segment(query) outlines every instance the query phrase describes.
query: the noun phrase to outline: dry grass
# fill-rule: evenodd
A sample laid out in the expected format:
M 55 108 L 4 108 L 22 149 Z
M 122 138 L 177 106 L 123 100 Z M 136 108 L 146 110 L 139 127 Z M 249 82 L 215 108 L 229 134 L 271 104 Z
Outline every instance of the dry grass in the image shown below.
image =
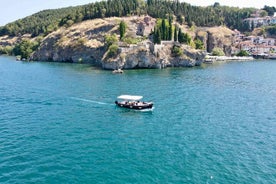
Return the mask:
M 99 19 L 90 20 L 75 24 L 68 28 L 61 28 L 51 34 L 51 36 L 57 38 L 57 45 L 64 47 L 68 46 L 72 46 L 79 43 L 79 40 L 87 40 L 82 44 L 87 47 L 96 48 L 104 45 L 104 38 L 106 34 L 115 34 L 119 36 L 119 24 L 122 20 L 126 22 L 127 26 L 127 30 L 126 35 L 132 35 L 136 36 L 136 30 L 138 23 L 144 19 L 143 15 L 140 17 L 136 16 L 134 17 L 121 17 L 123 18 L 114 17 Z

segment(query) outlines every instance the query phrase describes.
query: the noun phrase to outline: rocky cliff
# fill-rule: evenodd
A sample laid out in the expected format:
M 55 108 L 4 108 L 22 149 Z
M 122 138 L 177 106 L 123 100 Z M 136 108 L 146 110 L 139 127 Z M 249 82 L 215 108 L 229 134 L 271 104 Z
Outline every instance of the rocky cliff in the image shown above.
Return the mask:
M 120 68 L 122 69 L 145 68 L 157 68 L 159 69 L 169 67 L 187 67 L 196 66 L 201 64 L 206 54 L 206 52 L 193 49 L 187 46 L 179 46 L 183 52 L 180 56 L 176 56 L 172 55 L 172 50 L 173 46 L 178 44 L 173 42 L 169 43 L 162 43 L 159 45 L 154 45 L 150 42 L 144 42 L 136 46 L 133 46 L 129 48 L 120 48 L 120 53 L 117 57 L 113 58 L 106 59 L 102 61 L 102 67 L 105 69 L 116 69 Z
M 231 30 L 225 27 L 221 27 L 214 27 L 207 29 L 207 42 L 206 46 L 207 52 L 210 52 L 210 54 L 215 47 L 222 48 L 224 51 L 225 55 L 229 56 L 231 55 L 232 47 L 232 46 L 234 42 L 234 32 Z
M 37 50 L 32 55 L 30 59 L 40 61 L 73 62 L 76 63 L 91 63 L 100 66 L 105 69 L 111 69 L 154 68 L 177 67 L 200 65 L 206 55 L 206 51 L 196 50 L 188 46 L 171 41 L 165 41 L 158 45 L 154 45 L 148 38 L 147 40 L 148 35 L 142 36 L 137 36 L 137 32 L 138 28 L 145 19 L 145 17 L 132 16 L 132 17 L 96 19 L 82 22 L 66 28 L 64 27 L 57 30 L 45 37 Z M 233 32 L 225 27 L 201 28 L 197 28 L 193 31 L 189 27 L 180 27 L 186 32 L 187 32 L 194 38 L 196 37 L 203 41 L 205 47 L 208 52 L 211 52 L 216 46 L 224 49 L 226 55 L 230 55 L 231 51 L 231 46 L 233 42 Z M 126 36 L 131 39 L 140 41 L 134 44 L 119 42 L 116 43 L 119 47 L 116 55 L 111 57 L 107 57 L 108 49 L 105 39 L 105 35 L 115 35 L 119 41 L 119 24 L 122 20 L 126 22 L 127 26 Z M 176 56 L 177 55 L 172 54 L 172 49 L 175 44 L 181 50 L 181 54 Z M 3 42 L 11 41 L 11 38 L 2 37 L 0 40 Z M 13 43 L 23 38 L 18 38 L 15 40 L 13 37 Z M 155 22 L 157 20 L 150 18 L 151 22 Z
M 105 44 L 105 36 L 113 34 L 119 35 L 118 29 L 119 21 L 124 20 L 127 24 L 127 37 L 136 38 L 136 33 L 139 22 L 143 21 L 143 17 L 126 17 L 124 18 L 117 18 L 97 19 L 83 22 L 72 26 L 68 28 L 62 28 L 45 37 L 37 51 L 34 52 L 31 59 L 35 60 L 44 61 L 73 62 L 83 62 L 96 64 L 100 66 L 104 69 L 116 69 L 121 68 L 121 69 L 144 68 L 163 68 L 171 66 L 179 67 L 180 66 L 192 66 L 199 65 L 205 56 L 205 52 L 192 49 L 186 46 L 181 46 L 183 53 L 180 57 L 172 57 L 171 50 L 176 43 L 172 42 L 167 42 L 159 45 L 155 45 L 148 39 L 136 44 L 126 44 L 119 42 L 118 54 L 114 57 L 107 57 L 108 48 Z
M 101 19 L 96 20 L 83 22 L 72 26 L 68 28 L 62 28 L 52 33 L 45 37 L 37 51 L 34 52 L 31 59 L 35 60 L 44 61 L 73 62 L 99 63 L 106 50 L 104 44 L 104 37 L 106 34 L 116 32 L 116 24 L 112 21 Z

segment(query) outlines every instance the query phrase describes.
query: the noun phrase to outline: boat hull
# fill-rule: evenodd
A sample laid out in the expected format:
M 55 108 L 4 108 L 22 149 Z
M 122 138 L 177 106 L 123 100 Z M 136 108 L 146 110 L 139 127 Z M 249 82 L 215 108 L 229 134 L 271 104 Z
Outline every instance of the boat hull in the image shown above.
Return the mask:
M 135 104 L 136 103 L 131 103 L 121 102 L 115 101 L 115 104 L 120 107 L 125 108 L 139 110 L 147 109 L 151 109 L 153 107 L 153 103 L 149 102 L 142 102 Z

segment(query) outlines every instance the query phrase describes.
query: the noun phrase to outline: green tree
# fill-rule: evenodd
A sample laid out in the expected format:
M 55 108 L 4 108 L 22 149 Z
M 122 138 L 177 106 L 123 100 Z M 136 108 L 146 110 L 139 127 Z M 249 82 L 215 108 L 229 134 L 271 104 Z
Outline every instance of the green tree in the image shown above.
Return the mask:
M 30 56 L 33 51 L 38 47 L 39 43 L 37 42 L 31 42 L 31 41 L 27 39 L 23 39 L 20 43 L 16 44 L 16 45 L 13 50 L 14 55 L 19 55 L 22 57 L 20 58 L 29 59 Z
M 261 10 L 260 16 L 263 17 L 268 16 L 268 12 L 264 10 L 262 12 Z
M 161 42 L 161 33 L 160 28 L 159 30 L 157 26 L 155 26 L 154 29 L 154 36 L 153 34 L 154 38 L 154 44 L 160 44 Z
M 168 40 L 172 40 L 173 32 L 173 25 L 172 24 L 173 18 L 170 14 L 169 18 L 169 22 L 168 35 Z
M 203 50 L 204 48 L 204 43 L 199 39 L 197 37 L 194 41 L 196 50 L 197 49 L 199 49 Z
M 220 6 L 217 2 L 214 6 L 200 7 L 191 5 L 182 1 L 176 0 L 175 1 L 169 0 L 107 0 L 105 1 L 99 1 L 81 6 L 71 7 L 52 10 L 47 10 L 39 12 L 25 18 L 15 21 L 4 26 L 0 27 L 0 36 L 4 35 L 17 36 L 29 33 L 33 36 L 42 35 L 46 35 L 60 26 L 69 26 L 77 22 L 84 20 L 107 17 L 147 14 L 155 18 L 165 19 L 168 14 L 174 13 L 177 17 L 177 21 L 181 24 L 186 20 L 186 21 L 190 27 L 194 24 L 197 26 L 217 26 L 223 24 L 232 29 L 237 29 L 241 30 L 243 26 L 243 20 L 249 17 L 251 13 L 256 10 L 253 8 L 243 8 Z M 263 9 L 268 12 L 268 15 L 273 15 L 275 8 L 266 6 Z M 165 40 L 169 38 L 168 36 L 169 28 L 165 31 L 160 31 Z
M 168 40 L 172 40 L 173 32 L 173 27 L 170 23 L 169 29 L 168 38 Z
M 268 16 L 273 16 L 276 11 L 276 8 L 272 6 L 272 7 L 265 5 L 263 9 L 264 10 L 268 13 Z
M 161 32 L 161 39 L 163 40 L 167 40 L 168 35 L 167 34 L 167 30 L 166 23 L 165 19 L 162 19 Z
M 184 32 L 183 34 L 181 28 L 179 28 L 178 35 L 178 42 L 180 43 L 184 43 Z
M 236 55 L 239 56 L 249 56 L 248 52 L 244 50 L 242 50 Z
M 161 33 L 159 29 L 157 31 L 157 40 L 156 38 L 157 42 L 155 43 L 160 44 L 161 44 Z
M 124 36 L 126 32 L 126 23 L 123 21 L 121 21 L 119 27 L 120 37 L 120 39 L 121 41 Z
M 191 36 L 187 33 L 183 33 L 184 35 L 184 43 L 188 44 L 189 46 L 191 44 L 192 40 Z
M 177 31 L 178 29 L 175 25 L 174 34 L 174 41 L 176 42 L 178 38 Z

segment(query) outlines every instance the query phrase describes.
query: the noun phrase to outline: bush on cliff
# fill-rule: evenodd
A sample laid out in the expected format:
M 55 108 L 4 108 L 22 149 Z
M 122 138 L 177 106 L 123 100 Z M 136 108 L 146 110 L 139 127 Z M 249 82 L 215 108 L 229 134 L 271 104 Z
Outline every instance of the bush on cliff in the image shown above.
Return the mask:
M 183 52 L 179 46 L 174 45 L 172 49 L 172 51 L 171 51 L 173 56 L 178 57 L 182 55 L 183 53 Z
M 195 45 L 195 48 L 198 49 L 203 50 L 204 48 L 204 44 L 200 39 L 196 38 L 194 41 Z
M 116 35 L 114 34 L 111 35 L 109 34 L 105 36 L 105 40 L 107 47 L 109 47 L 116 42 L 118 42 L 118 39 Z
M 108 52 L 108 57 L 115 57 L 113 56 L 117 55 L 118 51 L 118 45 L 117 44 L 113 44 L 109 47 Z
M 32 52 L 36 50 L 38 47 L 40 43 L 36 41 L 31 41 L 27 39 L 23 39 L 20 43 L 16 44 L 13 50 L 13 54 L 15 55 L 19 55 L 22 57 L 20 58 L 29 59 L 30 56 Z
M 239 56 L 249 56 L 248 52 L 244 50 L 242 50 L 236 55 Z
M 212 50 L 212 55 L 215 56 L 225 56 L 225 54 L 222 48 L 219 48 L 217 47 Z
M 2 54 L 11 55 L 12 53 L 13 47 L 11 46 L 0 46 L 0 56 Z

